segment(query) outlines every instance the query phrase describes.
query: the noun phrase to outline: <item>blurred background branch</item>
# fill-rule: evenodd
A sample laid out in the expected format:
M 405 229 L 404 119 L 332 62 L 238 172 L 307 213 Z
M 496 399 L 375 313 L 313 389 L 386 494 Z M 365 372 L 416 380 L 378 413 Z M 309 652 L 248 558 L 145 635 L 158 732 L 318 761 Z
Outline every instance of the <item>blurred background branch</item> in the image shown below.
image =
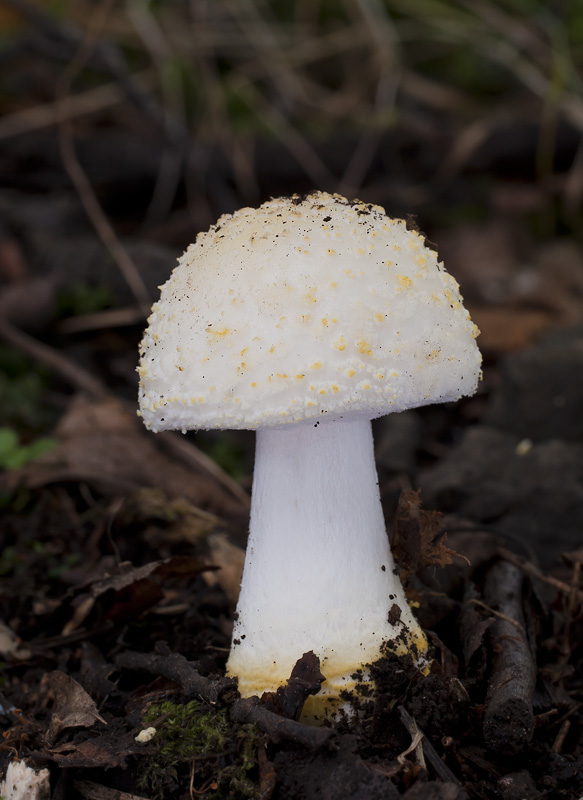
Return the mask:
M 269 192 L 269 178 L 280 183 L 293 172 L 289 187 L 338 189 L 351 195 L 366 190 L 369 199 L 420 207 L 434 200 L 464 167 L 497 159 L 500 134 L 514 141 L 514 149 L 535 148 L 534 167 L 542 180 L 554 176 L 557 137 L 570 137 L 570 167 L 583 124 L 581 16 L 576 4 L 558 3 L 553 9 L 537 0 L 411 0 L 280 1 L 184 0 L 177 2 L 135 0 L 113 4 L 98 45 L 88 58 L 72 104 L 97 124 L 118 124 L 128 111 L 120 108 L 111 78 L 142 117 L 140 138 L 159 141 L 158 169 L 146 203 L 146 225 L 169 216 L 181 191 L 187 190 L 189 212 L 195 221 L 204 208 L 209 218 L 242 202 L 254 202 Z M 50 71 L 57 73 L 78 48 L 93 5 L 84 1 L 34 4 L 28 0 L 4 0 L 4 60 L 17 46 L 46 68 L 44 86 L 29 84 L 25 97 L 9 80 L 3 80 L 4 114 L 0 135 L 5 138 L 39 126 L 39 96 L 49 91 Z M 571 189 L 568 207 L 572 218 L 576 205 Z M 43 125 L 53 119 L 45 102 Z M 551 190 L 565 199 L 555 181 Z

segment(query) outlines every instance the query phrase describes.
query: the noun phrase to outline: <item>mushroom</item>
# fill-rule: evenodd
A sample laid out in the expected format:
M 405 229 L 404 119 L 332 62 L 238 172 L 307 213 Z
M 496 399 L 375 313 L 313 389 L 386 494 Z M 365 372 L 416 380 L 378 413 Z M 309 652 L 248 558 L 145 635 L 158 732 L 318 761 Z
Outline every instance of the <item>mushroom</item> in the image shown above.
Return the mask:
M 26 764 L 25 760 L 19 761 L 14 760 L 8 765 L 4 781 L 0 785 L 0 796 L 9 800 L 46 800 L 50 794 L 49 770 L 45 768 L 37 772 Z
M 388 218 L 383 208 L 318 191 L 305 197 L 280 198 L 224 216 L 185 251 L 154 306 L 141 345 L 139 412 L 149 430 L 252 429 L 257 431 L 249 539 L 228 667 L 244 697 L 275 689 L 286 680 L 298 658 L 311 649 L 319 656 L 325 681 L 320 694 L 331 701 L 354 686 L 354 672 L 378 658 L 383 641 L 392 640 L 397 651 L 425 652 L 426 638 L 409 607 L 395 569 L 385 526 L 375 465 L 371 419 L 427 404 L 455 400 L 476 390 L 482 361 L 475 341 L 478 331 L 463 306 L 458 287 L 421 236 L 402 220 Z

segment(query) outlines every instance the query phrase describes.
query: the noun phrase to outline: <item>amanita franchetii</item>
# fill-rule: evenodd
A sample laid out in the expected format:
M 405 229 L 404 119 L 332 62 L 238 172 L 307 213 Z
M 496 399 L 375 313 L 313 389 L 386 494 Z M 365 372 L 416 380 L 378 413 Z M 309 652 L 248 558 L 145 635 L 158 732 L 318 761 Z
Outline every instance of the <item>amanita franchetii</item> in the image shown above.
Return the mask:
M 139 403 L 144 422 L 150 430 L 255 429 L 257 434 L 248 547 L 228 666 L 244 696 L 273 690 L 286 681 L 297 659 L 311 649 L 319 656 L 325 680 L 321 691 L 332 697 L 352 686 L 354 671 L 376 659 L 384 640 L 396 640 L 400 649 L 424 650 L 425 638 L 410 609 L 395 571 L 381 506 L 370 421 L 383 415 L 474 393 L 479 379 L 481 359 L 475 339 L 478 331 L 462 304 L 457 284 L 417 232 L 408 229 L 404 221 L 387 218 L 384 208 L 320 192 L 305 197 L 280 198 L 224 216 L 185 251 L 154 306 L 141 346 Z

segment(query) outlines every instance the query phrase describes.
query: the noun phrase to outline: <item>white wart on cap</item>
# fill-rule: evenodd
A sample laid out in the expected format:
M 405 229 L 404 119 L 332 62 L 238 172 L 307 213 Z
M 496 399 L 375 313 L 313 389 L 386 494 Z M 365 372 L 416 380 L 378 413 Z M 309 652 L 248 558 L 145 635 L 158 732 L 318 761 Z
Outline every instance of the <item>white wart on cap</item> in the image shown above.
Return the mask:
M 222 218 L 185 251 L 154 306 L 141 346 L 140 379 L 140 409 L 146 426 L 156 432 L 169 429 L 256 428 L 355 414 L 369 419 L 420 405 L 452 400 L 473 393 L 480 374 L 480 356 L 474 340 L 478 331 L 463 306 L 456 283 L 416 231 L 407 229 L 405 221 L 389 219 L 381 207 L 319 192 L 307 196 L 273 199 L 257 209 L 245 208 Z

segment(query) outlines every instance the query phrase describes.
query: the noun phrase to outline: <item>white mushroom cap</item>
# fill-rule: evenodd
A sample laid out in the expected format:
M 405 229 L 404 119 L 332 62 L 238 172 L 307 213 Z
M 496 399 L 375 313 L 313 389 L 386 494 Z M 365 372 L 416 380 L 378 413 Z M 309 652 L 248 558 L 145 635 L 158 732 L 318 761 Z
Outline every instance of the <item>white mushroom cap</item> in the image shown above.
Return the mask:
M 308 196 L 274 199 L 256 209 L 246 208 L 225 216 L 193 243 L 181 258 L 153 308 L 141 346 L 140 379 L 140 409 L 146 426 L 152 430 L 230 428 L 248 429 L 355 414 L 369 418 L 426 404 L 454 400 L 474 392 L 479 378 L 481 358 L 475 340 L 478 331 L 463 306 L 457 284 L 417 232 L 407 229 L 405 221 L 389 219 L 381 207 L 318 192 Z

